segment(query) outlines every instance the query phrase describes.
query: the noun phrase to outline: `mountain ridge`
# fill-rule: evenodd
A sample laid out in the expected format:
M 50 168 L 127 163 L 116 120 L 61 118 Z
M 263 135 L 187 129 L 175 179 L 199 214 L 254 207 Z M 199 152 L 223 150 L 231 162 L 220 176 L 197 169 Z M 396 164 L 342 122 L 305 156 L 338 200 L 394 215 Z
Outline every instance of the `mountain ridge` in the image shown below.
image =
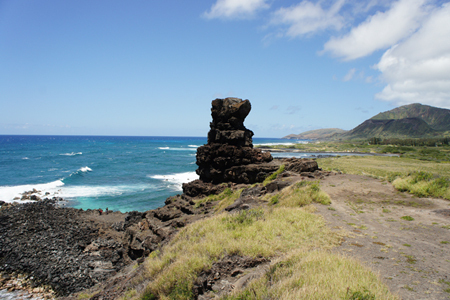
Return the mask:
M 290 139 L 302 139 L 333 140 L 342 139 L 346 140 L 357 139 L 366 139 L 374 137 L 385 138 L 432 138 L 450 132 L 450 110 L 448 109 L 435 107 L 418 103 L 415 103 L 407 105 L 401 106 L 385 112 L 381 112 L 348 131 L 336 128 L 330 128 L 307 131 L 297 135 L 293 134 L 283 137 Z

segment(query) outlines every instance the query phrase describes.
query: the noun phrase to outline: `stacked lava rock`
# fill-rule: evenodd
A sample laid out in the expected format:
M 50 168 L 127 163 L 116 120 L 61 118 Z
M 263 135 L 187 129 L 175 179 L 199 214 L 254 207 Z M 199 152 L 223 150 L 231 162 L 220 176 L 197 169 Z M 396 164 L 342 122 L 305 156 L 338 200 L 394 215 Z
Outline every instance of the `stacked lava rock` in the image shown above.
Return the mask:
M 245 127 L 243 123 L 252 108 L 249 100 L 243 100 L 236 98 L 227 98 L 225 99 L 217 99 L 212 101 L 211 115 L 213 120 L 210 124 L 210 130 L 208 134 L 208 143 L 202 146 L 197 149 L 197 164 L 199 168 L 196 171 L 199 176 L 201 181 L 215 184 L 224 182 L 245 183 L 253 183 L 262 181 L 271 173 L 277 170 L 278 166 L 274 164 L 264 164 L 272 161 L 273 159 L 269 152 L 263 152 L 259 149 L 254 149 L 252 142 L 253 132 Z

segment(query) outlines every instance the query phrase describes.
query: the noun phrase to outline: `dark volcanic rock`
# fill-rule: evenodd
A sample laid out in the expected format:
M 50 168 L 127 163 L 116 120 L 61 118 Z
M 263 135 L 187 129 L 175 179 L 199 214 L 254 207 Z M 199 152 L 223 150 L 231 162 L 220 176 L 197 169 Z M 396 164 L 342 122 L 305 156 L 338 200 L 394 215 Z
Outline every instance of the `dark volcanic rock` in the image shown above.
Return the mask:
M 107 278 L 112 273 L 123 267 L 122 252 L 122 245 L 112 240 L 98 240 L 98 229 L 80 218 L 81 211 L 75 209 L 55 207 L 54 201 L 44 200 L 34 203 L 28 203 L 9 207 L 0 211 L 0 270 L 7 273 L 20 272 L 33 276 L 33 282 L 37 285 L 51 285 L 58 295 L 66 295 L 89 287 Z
M 276 170 L 278 166 L 274 164 L 270 165 L 264 165 L 273 159 L 269 152 L 263 152 L 259 149 L 254 149 L 252 142 L 253 132 L 245 127 L 243 123 L 251 109 L 251 105 L 249 101 L 236 98 L 228 98 L 224 99 L 217 99 L 212 102 L 211 114 L 213 119 L 210 125 L 210 130 L 208 134 L 208 143 L 202 146 L 197 149 L 197 162 L 198 168 L 196 172 L 200 177 L 200 181 L 215 184 L 224 182 L 243 183 L 253 183 L 262 181 L 268 175 Z M 207 186 L 203 187 L 198 182 L 187 184 L 183 186 L 183 191 L 188 195 L 193 196 L 210 192 L 203 189 L 206 188 L 210 190 Z
M 196 180 L 191 182 L 183 184 L 183 188 L 184 194 L 191 197 L 202 196 L 207 196 L 213 194 L 218 194 L 222 192 L 226 187 L 225 185 L 218 185 L 207 182 L 205 182 L 201 180 Z
M 285 170 L 288 171 L 294 172 L 300 174 L 303 172 L 313 172 L 319 169 L 316 161 L 311 159 L 305 159 L 290 158 L 286 159 L 283 159 L 282 162 L 285 166 Z

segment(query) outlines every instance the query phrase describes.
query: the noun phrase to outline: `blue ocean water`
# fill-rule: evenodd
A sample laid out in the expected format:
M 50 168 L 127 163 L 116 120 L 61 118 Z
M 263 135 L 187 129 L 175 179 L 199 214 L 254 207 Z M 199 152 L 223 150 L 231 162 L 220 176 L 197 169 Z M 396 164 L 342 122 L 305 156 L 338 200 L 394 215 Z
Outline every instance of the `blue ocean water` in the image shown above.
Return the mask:
M 73 207 L 87 209 L 101 209 L 119 210 L 123 212 L 135 210 L 144 211 L 162 206 L 166 198 L 181 193 L 181 184 L 198 178 L 195 172 L 197 168 L 195 155 L 197 147 L 206 143 L 206 138 L 196 137 L 123 137 L 101 136 L 0 136 L 0 200 L 9 202 L 21 197 L 21 193 L 35 189 L 39 191 L 39 197 L 61 197 L 68 201 L 66 205 Z M 254 138 L 254 144 L 266 145 L 271 144 L 291 144 L 291 140 Z

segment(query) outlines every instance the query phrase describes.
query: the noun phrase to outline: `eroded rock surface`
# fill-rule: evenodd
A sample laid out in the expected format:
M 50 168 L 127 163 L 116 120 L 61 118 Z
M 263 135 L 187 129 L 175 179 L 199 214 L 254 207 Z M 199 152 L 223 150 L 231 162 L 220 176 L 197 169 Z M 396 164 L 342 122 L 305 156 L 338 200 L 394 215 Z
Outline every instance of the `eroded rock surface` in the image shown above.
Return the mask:
M 215 193 L 207 184 L 203 184 L 200 182 L 216 184 L 226 182 L 252 184 L 256 182 L 260 182 L 270 174 L 278 169 L 279 164 L 269 164 L 273 159 L 269 152 L 263 152 L 259 149 L 253 148 L 252 138 L 253 132 L 244 126 L 244 121 L 251 109 L 250 101 L 237 98 L 225 98 L 212 101 L 211 115 L 213 120 L 210 124 L 210 130 L 208 134 L 208 143 L 202 146 L 197 149 L 197 163 L 198 167 L 197 172 L 201 180 L 199 181 L 183 185 L 183 192 L 191 196 L 205 195 L 210 192 Z

